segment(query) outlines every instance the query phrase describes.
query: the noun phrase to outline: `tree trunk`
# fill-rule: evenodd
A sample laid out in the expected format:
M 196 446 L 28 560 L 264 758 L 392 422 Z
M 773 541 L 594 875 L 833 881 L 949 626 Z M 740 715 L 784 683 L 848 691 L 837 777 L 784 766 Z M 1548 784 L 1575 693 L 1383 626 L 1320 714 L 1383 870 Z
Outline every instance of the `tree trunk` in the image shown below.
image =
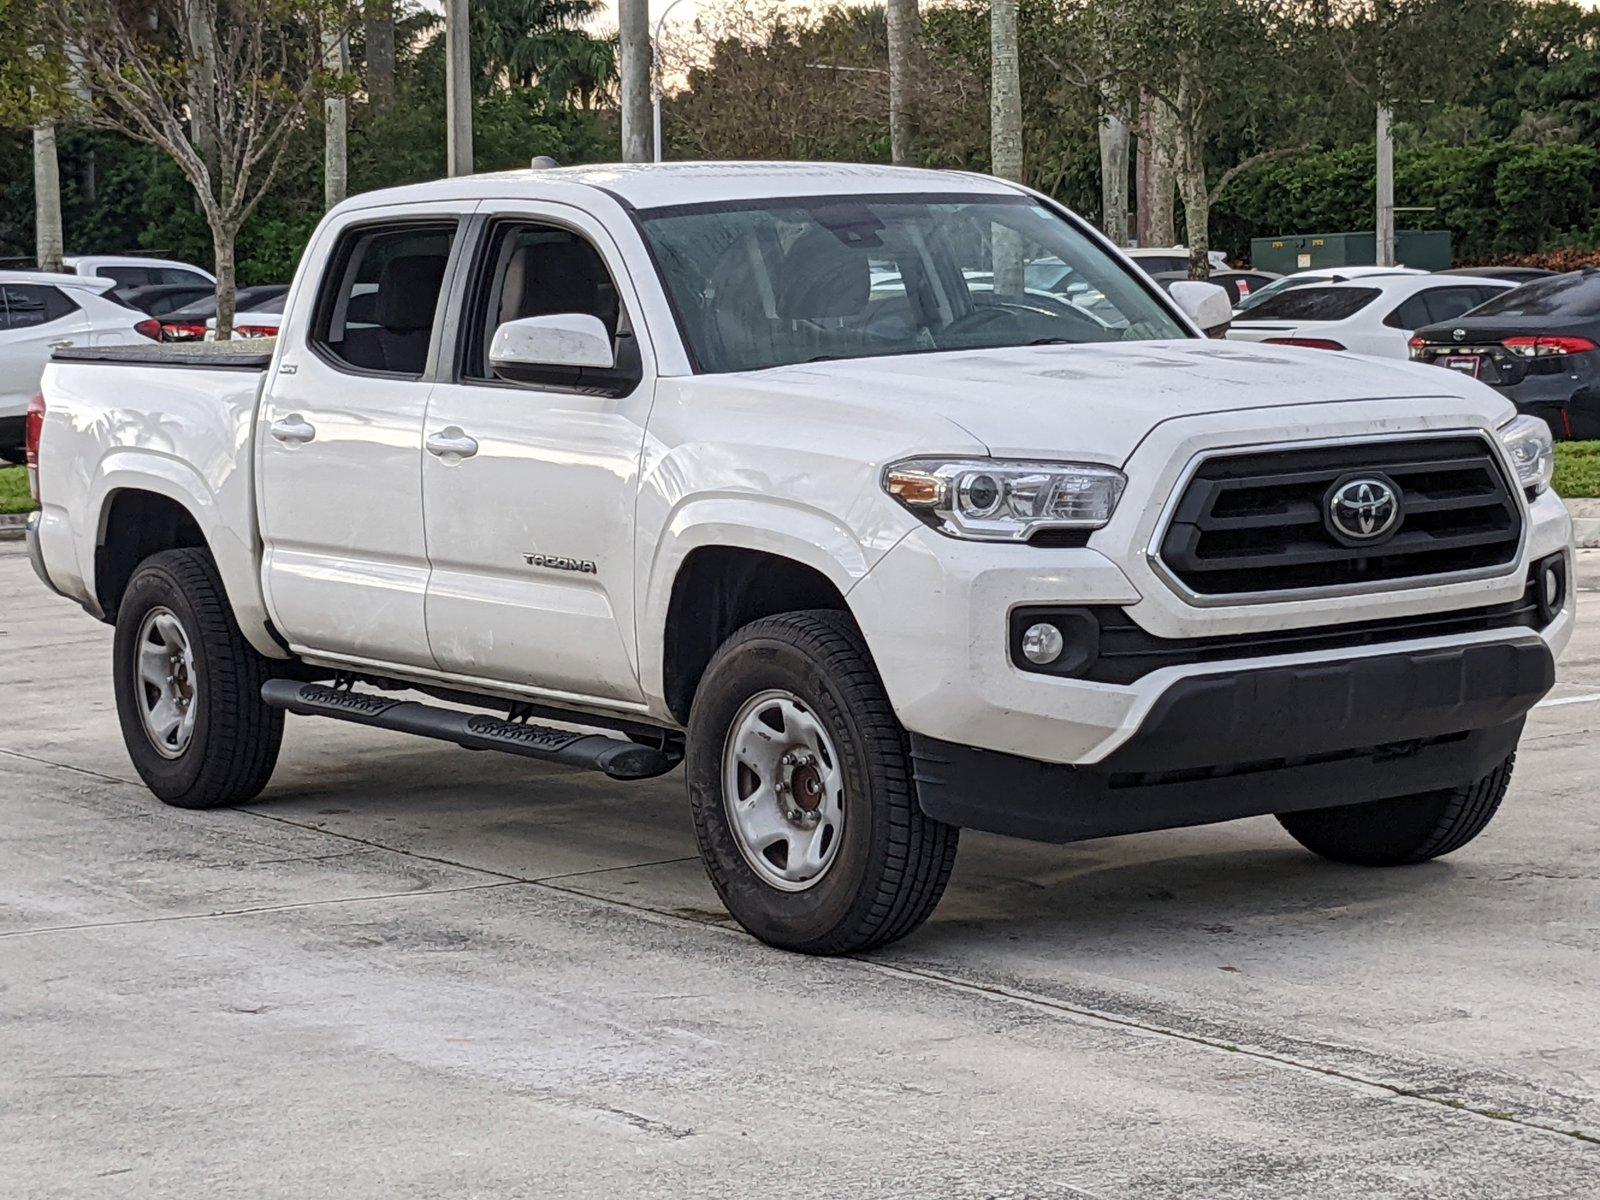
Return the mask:
M 64 235 L 55 122 L 48 120 L 39 123 L 33 130 L 34 154 L 33 168 L 36 205 L 36 258 L 39 268 L 48 271 L 61 271 L 64 251 Z
M 995 176 L 1021 182 L 1023 173 L 1023 156 L 1020 77 L 1018 55 L 1018 0 L 993 0 L 991 11 L 991 171 Z
M 894 165 L 911 165 L 915 158 L 916 105 L 919 59 L 918 50 L 921 31 L 921 19 L 917 0 L 886 0 L 888 49 L 891 160 Z
M 325 208 L 330 209 L 346 198 L 348 188 L 348 165 L 347 142 L 348 125 L 347 100 L 343 94 L 328 96 L 325 101 Z M 348 65 L 344 37 L 329 40 L 326 50 L 327 67 L 331 71 L 343 74 Z
M 471 60 L 468 0 L 445 0 L 447 174 L 453 177 L 472 174 L 474 167 L 472 116 Z
M 1129 195 L 1130 129 L 1126 120 L 1108 104 L 1100 117 L 1099 131 L 1102 184 L 1102 229 L 1117 246 L 1126 246 L 1129 241 Z
M 1174 192 L 1175 188 L 1174 169 L 1175 116 L 1168 105 L 1158 98 L 1147 95 L 1146 100 L 1150 107 L 1151 143 L 1146 246 L 1170 246 L 1176 243 Z
M 383 114 L 392 110 L 395 94 L 395 34 L 393 0 L 366 0 L 364 7 L 364 24 L 367 74 L 366 83 L 369 98 L 373 109 Z
M 1023 157 L 1020 80 L 1018 54 L 1018 0 L 993 0 L 991 10 L 991 169 L 995 176 L 1021 182 L 1024 165 Z M 1023 291 L 1023 266 L 1019 239 L 1011 229 L 997 225 L 993 227 L 992 263 L 994 272 L 994 290 L 997 295 L 1017 295 Z
M 1186 237 L 1190 255 L 1190 279 L 1205 280 L 1210 277 L 1209 240 L 1209 221 L 1211 202 L 1205 174 L 1203 148 L 1187 138 L 1178 155 L 1179 187 L 1184 205 Z
M 647 0 L 618 0 L 619 42 L 619 65 L 621 100 L 621 157 L 624 162 L 647 162 L 653 159 L 651 95 L 651 44 Z
M 204 4 L 197 0 L 187 0 L 187 37 L 195 69 L 190 77 L 190 110 L 191 134 L 196 152 L 213 177 L 218 169 L 216 132 L 211 128 L 212 117 L 216 110 L 215 84 L 216 66 L 215 32 L 207 17 Z
M 235 230 L 212 228 L 215 264 L 217 311 L 216 320 L 217 324 L 216 339 L 220 342 L 232 339 L 236 300 Z

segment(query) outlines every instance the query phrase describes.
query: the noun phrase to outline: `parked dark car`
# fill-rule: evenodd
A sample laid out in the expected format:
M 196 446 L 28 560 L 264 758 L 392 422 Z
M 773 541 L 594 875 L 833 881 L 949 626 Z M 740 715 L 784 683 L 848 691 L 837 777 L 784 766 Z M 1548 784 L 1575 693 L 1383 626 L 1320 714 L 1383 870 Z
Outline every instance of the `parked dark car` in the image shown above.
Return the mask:
M 208 285 L 177 283 L 173 284 L 158 284 L 114 289 L 111 294 L 119 303 L 158 318 L 163 317 L 176 310 L 214 295 L 214 288 Z
M 1230 302 L 1236 309 L 1244 299 L 1283 277 L 1268 271 L 1241 270 L 1213 271 L 1207 281 L 1223 287 L 1229 294 Z M 1165 290 L 1169 290 L 1172 283 L 1190 279 L 1188 270 L 1158 272 L 1152 276 Z
M 1535 281 L 1493 299 L 1460 318 L 1419 329 L 1411 342 L 1412 359 L 1468 373 L 1503 392 L 1521 412 L 1546 419 L 1558 440 L 1600 438 L 1600 269 L 1588 269 Z
M 162 342 L 203 341 L 208 321 L 216 316 L 217 308 L 214 293 L 162 316 Z M 262 304 L 280 299 L 287 294 L 288 285 L 261 285 L 236 289 L 235 312 L 257 311 Z
M 1438 272 L 1438 274 L 1470 276 L 1480 278 L 1500 279 L 1520 283 L 1525 283 L 1555 276 L 1559 273 L 1544 268 L 1511 266 L 1487 266 L 1485 267 L 1460 267 Z

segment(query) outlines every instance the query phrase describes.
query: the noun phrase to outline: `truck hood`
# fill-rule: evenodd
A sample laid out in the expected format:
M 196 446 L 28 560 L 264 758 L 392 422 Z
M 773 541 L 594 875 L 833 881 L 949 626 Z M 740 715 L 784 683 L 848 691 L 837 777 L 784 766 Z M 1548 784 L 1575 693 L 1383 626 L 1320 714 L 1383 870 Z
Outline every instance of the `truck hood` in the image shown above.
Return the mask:
M 1210 413 L 1355 401 L 1450 398 L 1461 400 L 1464 413 L 1505 404 L 1483 385 L 1437 368 L 1322 351 L 1194 339 L 1180 341 L 1029 347 L 842 360 L 768 369 L 739 376 L 741 390 L 753 388 L 797 400 L 858 404 L 868 396 L 875 407 L 899 408 L 910 425 L 940 416 L 962 428 L 997 457 L 1064 457 L 1121 465 L 1150 431 L 1167 420 Z

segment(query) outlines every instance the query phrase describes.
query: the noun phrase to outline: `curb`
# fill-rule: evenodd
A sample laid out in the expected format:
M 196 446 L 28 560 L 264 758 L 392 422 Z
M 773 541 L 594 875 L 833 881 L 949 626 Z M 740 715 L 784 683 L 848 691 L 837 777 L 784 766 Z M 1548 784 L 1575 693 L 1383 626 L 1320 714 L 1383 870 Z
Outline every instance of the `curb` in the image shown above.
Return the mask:
M 27 514 L 0 514 L 0 541 L 19 541 L 24 538 L 26 525 Z
M 1600 548 L 1600 499 L 1585 499 L 1567 499 L 1565 503 L 1573 521 L 1575 546 L 1580 549 L 1589 549 Z

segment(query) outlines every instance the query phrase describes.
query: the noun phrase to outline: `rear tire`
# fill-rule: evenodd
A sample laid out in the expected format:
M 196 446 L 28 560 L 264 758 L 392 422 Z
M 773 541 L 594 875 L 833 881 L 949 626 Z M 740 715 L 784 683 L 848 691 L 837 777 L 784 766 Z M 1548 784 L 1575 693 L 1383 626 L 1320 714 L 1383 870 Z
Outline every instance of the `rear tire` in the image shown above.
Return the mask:
M 1383 867 L 1418 864 L 1459 850 L 1482 832 L 1494 817 L 1507 790 L 1516 755 L 1511 755 L 1486 776 L 1469 785 L 1372 802 L 1278 815 L 1279 822 L 1303 847 L 1330 860 L 1357 865 Z
M 954 861 L 960 830 L 924 815 L 915 796 L 906 735 L 898 723 L 860 634 L 845 613 L 818 609 L 763 618 L 739 630 L 714 654 L 695 695 L 687 738 L 686 779 L 701 855 L 711 881 L 730 913 L 750 933 L 773 947 L 813 954 L 843 954 L 870 949 L 906 936 L 929 916 L 943 893 Z
M 140 563 L 118 606 L 114 644 L 114 687 L 123 736 L 134 768 L 153 793 L 170 806 L 201 809 L 245 802 L 257 795 L 271 777 L 281 743 L 284 713 L 262 703 L 261 687 L 271 675 L 271 664 L 248 644 L 238 627 L 211 555 L 202 549 L 185 548 L 159 552 Z

